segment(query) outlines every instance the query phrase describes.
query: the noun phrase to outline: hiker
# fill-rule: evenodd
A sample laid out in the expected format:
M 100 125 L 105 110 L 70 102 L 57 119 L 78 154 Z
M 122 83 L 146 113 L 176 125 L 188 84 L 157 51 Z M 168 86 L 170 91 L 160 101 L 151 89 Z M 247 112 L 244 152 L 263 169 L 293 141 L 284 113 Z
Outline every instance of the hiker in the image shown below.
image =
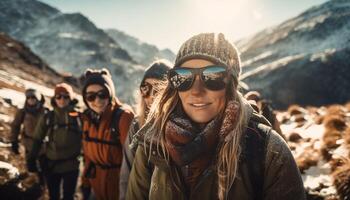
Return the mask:
M 123 146 L 123 160 L 120 173 L 120 191 L 119 200 L 124 200 L 126 195 L 128 180 L 132 165 L 136 148 L 130 149 L 129 145 L 130 145 L 133 137 L 140 127 L 142 127 L 146 121 L 147 115 L 155 97 L 158 95 L 163 85 L 165 85 L 168 70 L 171 68 L 172 64 L 168 60 L 162 59 L 154 62 L 146 69 L 142 80 L 139 89 L 139 100 L 138 104 L 137 115 L 132 122 L 124 145 Z
M 72 87 L 64 82 L 56 85 L 54 91 L 54 95 L 51 100 L 53 110 L 42 116 L 39 120 L 34 133 L 34 140 L 31 152 L 29 154 L 27 163 L 29 171 L 36 171 L 37 169 L 35 162 L 38 157 L 39 150 L 44 143 L 46 147 L 45 158 L 42 165 L 41 165 L 49 193 L 50 200 L 56 200 L 61 199 L 60 194 L 63 193 L 63 200 L 73 200 L 79 172 L 79 162 L 78 157 L 81 151 L 81 123 L 78 112 L 76 108 L 77 101 L 74 97 L 74 93 Z M 63 190 L 61 193 L 61 184 L 63 181 Z
M 155 100 L 145 124 L 134 137 L 138 144 L 129 180 L 126 198 L 130 200 L 151 199 L 198 199 L 202 200 L 221 199 L 275 199 L 298 200 L 305 199 L 305 193 L 301 176 L 288 146 L 277 133 L 265 124 L 269 124 L 266 119 L 254 114 L 251 107 L 237 90 L 239 75 L 241 70 L 240 61 L 236 48 L 229 43 L 222 34 L 202 33 L 191 38 L 182 45 L 176 57 L 174 68 L 169 71 L 168 76 L 169 83 L 160 97 Z
M 84 101 L 88 109 L 84 112 L 83 119 L 83 141 L 84 163 L 84 169 L 81 188 L 83 195 L 83 199 L 88 199 L 92 188 L 97 199 L 110 200 L 114 200 L 119 198 L 119 173 L 123 155 L 122 152 L 122 146 L 126 138 L 132 120 L 134 116 L 132 110 L 126 105 L 121 103 L 116 96 L 113 82 L 110 74 L 107 69 L 97 70 L 88 69 L 85 73 L 85 83 L 82 92 Z
M 30 88 L 25 91 L 25 103 L 23 108 L 18 110 L 12 123 L 11 124 L 11 138 L 10 138 L 12 145 L 12 152 L 19 155 L 19 137 L 20 135 L 22 145 L 24 146 L 25 153 L 25 157 L 27 160 L 28 154 L 31 150 L 33 143 L 33 138 L 35 127 L 41 115 L 42 115 L 48 111 L 48 109 L 44 107 L 45 99 L 41 93 L 35 89 Z M 38 172 L 38 176 L 40 181 L 40 185 L 43 186 L 44 184 L 44 180 L 41 172 Z M 41 149 L 39 153 L 39 160 L 44 153 L 44 149 Z
M 243 96 L 249 101 L 256 112 L 257 112 L 266 118 L 271 124 L 273 129 L 285 140 L 287 140 L 286 139 L 280 127 L 280 123 L 277 119 L 273 109 L 270 102 L 262 98 L 260 93 L 256 91 L 250 91 Z

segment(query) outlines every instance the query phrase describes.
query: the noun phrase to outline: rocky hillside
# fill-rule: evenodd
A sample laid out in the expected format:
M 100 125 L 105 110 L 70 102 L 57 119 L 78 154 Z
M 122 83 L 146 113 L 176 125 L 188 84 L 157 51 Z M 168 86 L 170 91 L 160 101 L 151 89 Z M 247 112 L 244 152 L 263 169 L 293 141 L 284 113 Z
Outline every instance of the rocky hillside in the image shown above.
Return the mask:
M 170 49 L 166 49 L 160 50 L 154 45 L 149 44 L 141 41 L 140 40 L 125 33 L 117 30 L 115 29 L 108 29 L 104 31 L 119 44 L 123 49 L 127 50 L 134 59 L 138 62 L 146 66 L 152 63 L 155 59 L 159 59 L 163 58 L 168 59 L 168 60 L 173 62 L 175 59 L 175 55 Z
M 83 73 L 86 68 L 98 68 L 105 67 L 110 70 L 115 82 L 117 93 L 123 101 L 133 102 L 133 93 L 131 93 L 137 86 L 143 71 L 144 67 L 140 65 L 116 42 L 103 31 L 95 26 L 90 20 L 80 13 L 65 14 L 56 9 L 36 0 L 2 0 L 0 3 L 0 30 L 8 34 L 18 40 L 23 42 L 52 67 L 59 72 L 67 72 L 79 76 Z
M 326 104 L 337 103 L 344 103 L 350 99 L 350 66 L 348 61 L 350 57 L 350 2 L 346 0 L 332 0 L 321 5 L 313 7 L 298 16 L 276 26 L 262 31 L 237 43 L 239 48 L 242 53 L 242 60 L 244 65 L 242 78 L 252 89 L 261 91 L 264 96 L 272 100 L 277 108 L 286 108 L 287 106 L 295 103 L 303 105 L 314 105 L 318 106 Z
M 21 43 L 11 38 L 4 33 L 0 33 L 0 191 L 1 199 L 37 199 L 43 194 L 38 184 L 38 180 L 35 174 L 26 171 L 24 159 L 24 153 L 22 148 L 19 150 L 23 153 L 20 155 L 13 154 L 10 150 L 9 140 L 10 124 L 18 108 L 23 107 L 25 98 L 24 91 L 28 88 L 35 88 L 40 91 L 48 98 L 53 95 L 52 87 L 59 82 L 70 82 L 72 85 L 77 84 L 77 80 L 72 77 L 64 76 L 52 69 L 27 47 Z

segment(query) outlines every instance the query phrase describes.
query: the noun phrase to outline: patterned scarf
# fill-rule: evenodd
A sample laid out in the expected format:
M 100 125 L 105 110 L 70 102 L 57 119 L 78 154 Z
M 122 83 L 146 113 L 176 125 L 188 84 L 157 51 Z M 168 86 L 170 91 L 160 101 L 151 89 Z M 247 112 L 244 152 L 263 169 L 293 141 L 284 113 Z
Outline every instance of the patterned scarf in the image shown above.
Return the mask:
M 228 102 L 224 111 L 211 121 L 207 123 L 205 127 L 201 129 L 195 123 L 191 121 L 181 108 L 177 109 L 170 115 L 165 127 L 165 145 L 169 153 L 171 158 L 181 169 L 183 177 L 188 187 L 192 190 L 196 183 L 197 179 L 209 165 L 215 156 L 218 143 L 223 141 L 227 136 L 229 132 L 233 129 L 237 111 L 238 109 L 238 103 L 231 101 Z

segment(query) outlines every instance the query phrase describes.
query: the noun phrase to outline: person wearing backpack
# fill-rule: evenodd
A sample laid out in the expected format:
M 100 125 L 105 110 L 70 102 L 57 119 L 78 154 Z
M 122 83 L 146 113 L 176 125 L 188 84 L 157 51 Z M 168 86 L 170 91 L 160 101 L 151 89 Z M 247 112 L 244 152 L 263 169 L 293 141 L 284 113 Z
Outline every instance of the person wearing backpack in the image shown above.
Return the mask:
M 83 98 L 87 108 L 83 116 L 83 142 L 84 164 L 84 169 L 82 177 L 82 184 L 81 188 L 83 195 L 83 199 L 88 199 L 90 194 L 91 188 L 97 199 L 110 200 L 118 199 L 119 195 L 119 181 L 120 169 L 123 157 L 122 150 L 122 146 L 126 138 L 131 122 L 134 117 L 131 107 L 121 103 L 115 94 L 115 87 L 108 69 L 96 70 L 88 69 L 85 73 L 85 82 L 82 90 Z
M 124 145 L 123 146 L 123 159 L 120 174 L 120 191 L 119 200 L 124 200 L 125 198 L 129 176 L 133 162 L 135 151 L 137 146 L 133 145 L 130 147 L 133 137 L 139 129 L 139 128 L 143 126 L 145 122 L 151 106 L 154 99 L 161 91 L 165 84 L 168 70 L 171 69 L 172 65 L 169 60 L 161 59 L 154 62 L 146 69 L 142 80 L 139 89 L 139 100 L 138 104 L 137 115 L 132 122 Z
M 174 67 L 168 72 L 168 84 L 161 96 L 155 100 L 145 124 L 136 135 L 135 139 L 138 143 L 133 165 L 130 175 L 126 199 L 131 200 L 152 199 L 183 200 L 188 199 L 192 200 L 233 199 L 247 200 L 254 199 L 266 199 L 301 200 L 306 198 L 302 180 L 294 159 L 288 146 L 278 134 L 268 126 L 267 120 L 260 115 L 256 113 L 237 90 L 239 75 L 241 71 L 240 60 L 236 48 L 226 40 L 223 34 L 203 33 L 194 36 L 188 40 L 181 46 L 176 58 Z
M 12 144 L 12 152 L 19 155 L 19 137 L 20 135 L 22 145 L 24 146 L 25 153 L 25 157 L 27 160 L 28 154 L 31 150 L 33 144 L 33 140 L 35 127 L 41 115 L 42 115 L 48 111 L 48 109 L 44 107 L 45 100 L 43 95 L 35 89 L 30 88 L 25 91 L 25 98 L 26 96 L 24 107 L 16 112 L 14 119 L 11 124 L 11 133 L 10 140 Z M 42 173 L 38 172 L 40 183 L 43 187 L 44 183 Z M 39 153 L 40 154 L 39 158 L 44 153 L 44 149 L 41 149 Z
M 78 158 L 81 152 L 81 123 L 79 113 L 76 108 L 77 101 L 74 97 L 73 90 L 71 86 L 65 83 L 56 84 L 54 91 L 54 95 L 51 100 L 53 110 L 42 116 L 39 120 L 34 133 L 34 140 L 31 152 L 29 154 L 27 163 L 29 171 L 37 171 L 36 162 L 41 145 L 42 146 L 44 142 L 46 146 L 45 156 L 45 160 L 40 166 L 45 178 L 49 193 L 50 200 L 57 200 L 62 198 L 60 196 L 63 192 L 63 200 L 73 200 L 79 172 L 79 162 Z M 63 190 L 61 193 L 61 183 L 63 183 Z
M 260 93 L 256 91 L 248 91 L 244 96 L 251 104 L 255 111 L 262 115 L 263 116 L 270 122 L 273 129 L 286 141 L 286 139 L 280 127 L 280 123 L 277 118 L 272 107 L 270 102 L 262 98 Z

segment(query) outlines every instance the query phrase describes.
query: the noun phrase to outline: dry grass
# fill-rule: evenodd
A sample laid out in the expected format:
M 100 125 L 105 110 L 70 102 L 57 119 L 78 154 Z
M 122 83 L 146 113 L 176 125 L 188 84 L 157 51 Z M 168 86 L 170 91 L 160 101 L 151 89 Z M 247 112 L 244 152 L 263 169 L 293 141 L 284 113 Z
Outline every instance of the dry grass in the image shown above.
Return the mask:
M 345 131 L 344 132 L 344 139 L 346 143 L 346 144 L 350 145 L 350 127 L 347 127 Z
M 350 111 L 350 101 L 345 104 L 345 107 L 349 113 Z
M 294 132 L 290 134 L 288 138 L 288 141 L 296 143 L 300 141 L 302 138 L 299 133 Z
M 337 104 L 333 104 L 335 105 L 332 105 L 328 107 L 326 112 L 326 116 L 333 115 L 337 115 L 343 117 L 345 117 L 346 110 L 344 106 Z
M 321 116 L 316 116 L 314 119 L 315 124 L 319 125 L 323 123 L 324 117 L 324 116 L 319 115 Z
M 334 130 L 327 130 L 324 134 L 323 139 L 323 143 L 320 149 L 321 154 L 326 161 L 329 161 L 332 157 L 331 153 L 330 155 L 330 150 L 334 149 L 340 146 L 341 145 L 337 144 L 337 140 L 341 139 L 342 137 L 341 132 Z
M 319 160 L 319 153 L 313 149 L 309 148 L 307 148 L 303 154 L 300 157 L 296 158 L 296 162 L 299 169 L 301 173 L 308 169 L 312 166 L 316 166 Z
M 342 166 L 341 166 L 332 173 L 333 179 L 333 183 L 335 187 L 340 198 L 341 199 L 350 199 L 350 161 L 347 159 Z
M 303 114 L 304 113 L 303 111 L 304 109 L 298 105 L 293 105 L 289 106 L 289 107 L 287 111 L 291 116 L 299 114 Z
M 324 118 L 323 123 L 326 130 L 333 131 L 344 131 L 346 127 L 346 122 L 344 117 L 340 115 L 326 115 Z

